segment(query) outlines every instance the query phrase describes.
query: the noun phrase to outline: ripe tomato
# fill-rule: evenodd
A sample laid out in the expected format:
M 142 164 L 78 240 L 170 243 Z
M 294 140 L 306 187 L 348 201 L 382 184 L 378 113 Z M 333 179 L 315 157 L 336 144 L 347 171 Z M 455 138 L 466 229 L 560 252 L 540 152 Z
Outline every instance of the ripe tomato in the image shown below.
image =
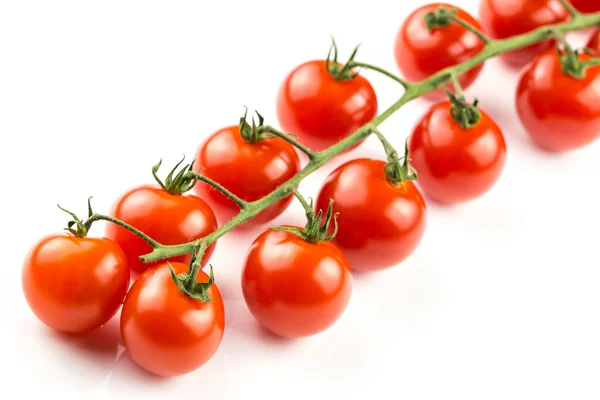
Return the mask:
M 597 0 L 570 0 L 571 3 L 580 11 L 586 13 L 590 13 L 600 11 L 600 2 Z
M 316 334 L 326 329 L 338 320 L 349 302 L 352 289 L 352 279 L 350 267 L 343 253 L 329 242 L 310 243 L 294 233 L 272 230 L 268 230 L 259 236 L 250 247 L 242 274 L 242 289 L 248 308 L 261 325 L 278 335 L 286 337 L 302 337 Z
M 241 135 L 239 126 L 230 126 L 216 132 L 201 144 L 197 153 L 197 165 L 202 168 L 201 173 L 220 184 L 245 201 L 255 201 L 267 195 L 296 174 L 300 169 L 300 162 L 295 149 L 291 144 L 280 138 L 262 139 L 255 143 L 247 142 Z M 233 201 L 211 186 L 203 182 L 198 182 L 194 188 L 196 193 L 210 202 L 221 221 L 226 222 L 236 215 L 239 211 L 239 207 Z M 267 223 L 282 213 L 290 203 L 293 197 L 289 196 L 277 202 L 244 225 L 249 226 Z
M 434 11 L 440 6 L 457 9 L 456 16 L 480 29 L 479 23 L 467 12 L 455 6 L 443 3 L 434 3 L 419 8 L 409 15 L 402 25 L 397 35 L 395 43 L 395 55 L 398 66 L 403 75 L 410 81 L 420 81 L 445 68 L 450 67 L 470 59 L 484 49 L 485 43 L 473 33 L 453 22 L 448 26 L 433 29 L 429 32 L 424 19 L 426 14 Z M 473 83 L 482 70 L 483 65 L 479 65 L 459 77 L 461 85 L 465 89 Z M 444 97 L 444 91 L 439 89 L 426 95 L 430 99 Z
M 565 151 L 580 148 L 594 141 L 600 133 L 600 66 L 588 67 L 584 79 L 578 79 L 563 72 L 561 62 L 555 49 L 549 49 L 534 59 L 523 72 L 518 85 L 516 97 L 516 104 L 519 117 L 527 132 L 538 145 L 550 151 Z M 592 56 L 582 53 L 579 57 L 582 61 L 589 60 Z
M 54 234 L 43 238 L 31 248 L 23 264 L 22 277 L 22 286 L 26 300 L 34 313 L 43 323 L 52 328 L 63 332 L 78 333 L 88 332 L 102 326 L 113 317 L 121 305 L 128 289 L 130 274 L 126 257 L 117 244 L 107 238 L 81 238 L 66 234 Z
M 218 287 L 214 284 L 206 291 L 213 300 L 205 303 L 182 293 L 172 279 L 171 273 L 167 263 L 162 263 L 144 272 L 132 285 L 123 306 L 120 323 L 122 338 L 126 349 L 134 361 L 143 368 L 152 373 L 163 376 L 174 376 L 188 373 L 202 366 L 215 354 L 221 342 L 224 331 L 224 307 Z M 188 265 L 177 262 L 170 263 L 177 274 L 188 272 Z M 197 282 L 207 282 L 209 278 L 203 271 L 198 271 Z
M 432 106 L 417 123 L 410 137 L 410 145 L 411 163 L 418 173 L 418 183 L 426 195 L 439 202 L 450 204 L 468 201 L 481 196 L 493 186 L 501 174 L 506 160 L 506 144 L 500 128 L 487 114 L 479 110 L 481 118 L 475 125 L 465 130 L 452 116 L 450 110 L 452 103 L 448 101 L 443 101 Z
M 569 14 L 558 0 L 482 0 L 480 4 L 479 13 L 480 20 L 487 34 L 496 39 L 502 39 L 531 31 L 543 25 L 553 24 L 563 22 L 569 18 Z M 501 55 L 501 59 L 511 65 L 520 67 L 527 63 L 537 54 L 553 46 L 553 41 L 549 40 Z
M 600 29 L 597 29 L 593 34 L 588 43 L 587 47 L 591 49 L 596 52 L 595 56 L 600 56 Z
M 217 229 L 217 223 L 216 218 L 212 210 L 205 201 L 198 197 L 193 195 L 172 194 L 157 185 L 144 185 L 126 192 L 113 205 L 110 215 L 127 223 L 140 230 L 155 240 L 166 245 L 171 245 L 189 242 L 205 236 Z M 117 243 L 124 250 L 131 268 L 136 272 L 141 273 L 156 263 L 142 263 L 138 257 L 151 252 L 153 248 L 142 239 L 129 231 L 117 225 L 110 223 L 106 225 L 105 235 Z M 206 250 L 202 262 L 203 266 L 207 264 L 214 250 L 215 243 Z M 187 264 L 191 261 L 191 255 L 186 255 L 167 259 L 171 261 L 177 261 Z
M 338 220 L 339 230 L 332 242 L 349 258 L 353 270 L 372 271 L 391 267 L 406 259 L 417 247 L 424 233 L 426 224 L 426 204 L 418 190 L 410 180 L 396 184 L 390 183 L 384 171 L 386 163 L 383 161 L 363 158 L 350 161 L 340 166 L 329 175 L 317 198 L 316 209 L 326 209 L 330 199 L 334 200 L 333 211 L 339 214 Z
M 300 142 L 306 145 L 314 151 L 320 151 L 336 143 L 346 137 L 377 116 L 377 98 L 374 90 L 368 80 L 359 75 L 352 79 L 340 81 L 335 79 L 327 69 L 325 60 L 314 60 L 302 64 L 296 68 L 286 77 L 279 90 L 277 100 L 277 112 L 278 120 L 283 130 L 297 135 Z

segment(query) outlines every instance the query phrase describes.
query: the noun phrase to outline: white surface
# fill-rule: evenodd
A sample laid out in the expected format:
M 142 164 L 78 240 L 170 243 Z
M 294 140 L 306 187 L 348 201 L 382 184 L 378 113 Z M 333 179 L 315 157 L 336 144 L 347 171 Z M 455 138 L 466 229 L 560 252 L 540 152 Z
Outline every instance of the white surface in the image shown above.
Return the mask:
M 325 57 L 333 34 L 345 58 L 357 43 L 362 43 L 358 59 L 396 71 L 392 42 L 403 18 L 422 1 L 212 1 L 103 1 L 20 1 L 0 2 L 0 119 L 3 227 L 0 231 L 3 255 L 1 352 L 3 393 L 40 394 L 71 391 L 87 397 L 135 398 L 172 397 L 224 399 L 258 398 L 273 399 L 339 398 L 422 399 L 593 399 L 600 397 L 600 325 L 598 314 L 600 295 L 598 162 L 600 143 L 567 155 L 550 155 L 535 148 L 525 136 L 512 107 L 517 74 L 489 61 L 477 84 L 469 91 L 505 130 L 509 153 L 504 175 L 490 194 L 465 206 L 444 208 L 430 204 L 428 229 L 420 247 L 406 263 L 384 272 L 355 276 L 353 297 L 344 317 L 329 331 L 307 340 L 287 341 L 262 333 L 245 307 L 239 283 L 240 267 L 245 251 L 258 232 L 231 234 L 220 241 L 212 261 L 226 302 L 227 324 L 222 347 L 210 362 L 196 372 L 181 378 L 159 379 L 136 367 L 120 344 L 117 319 L 92 336 L 74 340 L 46 329 L 30 312 L 21 293 L 20 270 L 25 251 L 42 235 L 62 229 L 66 220 L 56 203 L 85 214 L 86 197 L 93 195 L 96 211 L 106 212 L 114 199 L 132 186 L 151 181 L 150 168 L 161 156 L 169 166 L 185 152 L 190 158 L 203 138 L 220 127 L 236 123 L 245 105 L 260 112 L 275 125 L 274 100 L 279 83 L 291 68 L 308 59 Z M 415 100 L 381 127 L 395 145 L 400 147 L 427 103 Z M 365 72 L 376 88 L 382 110 L 400 95 L 400 88 L 384 77 Z M 300 189 L 313 197 L 326 175 L 343 160 L 338 160 L 307 179 Z M 379 143 L 372 140 L 343 159 L 361 156 L 383 157 Z M 302 221 L 301 207 L 295 203 L 274 223 Z M 477 1 L 457 0 L 467 11 L 476 11 Z M 102 234 L 100 225 L 92 233 Z

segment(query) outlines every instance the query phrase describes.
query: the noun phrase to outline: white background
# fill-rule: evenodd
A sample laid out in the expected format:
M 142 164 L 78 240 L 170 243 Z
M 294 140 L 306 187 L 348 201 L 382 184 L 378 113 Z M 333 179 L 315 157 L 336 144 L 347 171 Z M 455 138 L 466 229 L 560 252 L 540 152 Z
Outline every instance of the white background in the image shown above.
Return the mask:
M 421 245 L 408 261 L 390 270 L 355 277 L 353 297 L 345 315 L 329 331 L 309 339 L 289 341 L 264 333 L 250 315 L 242 299 L 239 278 L 244 253 L 259 231 L 229 235 L 219 241 L 213 260 L 218 284 L 226 299 L 226 333 L 218 353 L 202 369 L 181 378 L 156 378 L 137 367 L 123 350 L 116 317 L 105 328 L 89 336 L 75 339 L 46 329 L 29 311 L 21 291 L 20 269 L 25 252 L 40 236 L 63 229 L 67 219 L 55 203 L 84 214 L 86 198 L 93 194 L 96 211 L 107 212 L 113 200 L 128 188 L 152 181 L 150 168 L 162 157 L 169 166 L 185 152 L 191 158 L 203 137 L 224 126 L 236 124 L 245 105 L 262 113 L 275 126 L 275 92 L 288 71 L 308 59 L 325 57 L 333 34 L 345 58 L 361 42 L 358 59 L 396 71 L 392 45 L 400 23 L 421 1 L 372 0 L 367 2 L 310 0 L 298 1 L 19 1 L 2 1 L 0 8 L 0 120 L 2 188 L 2 253 L 0 353 L 3 393 L 46 395 L 53 392 L 75 392 L 86 397 L 147 398 L 183 395 L 187 398 L 236 399 L 258 396 L 267 399 L 345 398 L 416 399 L 597 399 L 600 395 L 600 348 L 599 177 L 600 142 L 568 155 L 552 155 L 534 148 L 519 124 L 514 109 L 514 89 L 518 74 L 496 61 L 488 62 L 477 84 L 468 91 L 503 128 L 509 149 L 506 169 L 496 187 L 481 199 L 458 207 L 429 206 L 428 228 Z M 419 100 L 406 106 L 381 127 L 393 144 L 401 147 L 414 122 L 429 104 Z M 379 144 L 374 139 L 311 176 L 300 186 L 304 194 L 314 196 L 327 174 L 342 161 L 357 156 L 383 157 Z M 366 71 L 378 94 L 381 111 L 402 94 L 394 82 Z M 296 202 L 276 222 L 302 223 L 302 210 Z M 476 14 L 478 1 L 457 0 L 457 4 Z M 102 235 L 103 227 L 98 225 L 92 235 Z

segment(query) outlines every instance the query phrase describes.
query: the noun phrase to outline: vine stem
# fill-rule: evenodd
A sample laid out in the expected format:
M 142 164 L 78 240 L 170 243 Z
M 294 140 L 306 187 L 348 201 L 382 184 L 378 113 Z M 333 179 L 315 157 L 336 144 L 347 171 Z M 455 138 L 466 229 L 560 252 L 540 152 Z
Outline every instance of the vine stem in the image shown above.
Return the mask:
M 378 126 L 408 102 L 438 88 L 452 81 L 453 77 L 457 77 L 479 65 L 485 61 L 500 54 L 519 49 L 552 38 L 555 32 L 565 33 L 592 27 L 600 24 L 600 12 L 588 14 L 575 13 L 571 20 L 561 23 L 542 27 L 524 34 L 500 40 L 490 40 L 482 51 L 472 58 L 454 66 L 444 69 L 421 81 L 413 83 L 397 79 L 406 89 L 402 97 L 377 117 L 346 138 L 326 149 L 313 155 L 308 164 L 294 176 L 263 198 L 246 204 L 236 216 L 212 233 L 197 241 L 176 245 L 161 245 L 144 234 L 122 222 L 105 216 L 94 216 L 98 219 L 105 219 L 118 224 L 142 237 L 153 246 L 153 251 L 139 258 L 144 262 L 151 262 L 175 256 L 193 253 L 199 244 L 206 248 L 228 232 L 240 225 L 253 218 L 263 210 L 280 200 L 292 194 L 301 181 L 331 159 L 364 140 L 376 130 Z M 372 68 L 389 76 L 393 75 L 377 67 Z M 354 63 L 358 66 L 367 67 L 368 64 Z M 469 25 L 460 24 L 473 31 Z
M 84 226 L 89 230 L 93 222 L 101 220 L 107 221 L 113 223 L 122 227 L 128 230 L 143 239 L 155 249 L 163 247 L 163 245 L 157 241 L 153 239 L 141 231 L 123 221 L 113 217 L 101 214 L 93 214 L 84 222 Z
M 580 15 L 579 11 L 567 0 L 559 0 L 559 1 L 564 8 L 570 13 L 572 17 L 576 17 Z
M 294 146 L 303 152 L 311 159 L 315 158 L 316 153 L 292 137 L 292 135 L 280 131 L 276 129 L 271 126 L 264 126 L 260 128 L 260 133 L 269 133 L 278 137 L 286 141 Z
M 382 68 L 370 64 L 354 61 L 350 61 L 350 68 L 356 68 L 354 67 L 369 69 L 381 73 L 386 76 L 394 80 L 399 83 L 407 89 L 411 84 L 411 83 L 404 79 Z
M 486 44 L 490 44 L 493 40 L 480 30 L 471 24 L 457 17 L 455 16 L 457 15 L 451 15 L 450 20 L 465 28 L 473 33 L 477 36 Z
M 213 187 L 217 190 L 236 203 L 242 210 L 248 207 L 248 202 L 240 198 L 224 187 L 215 181 L 201 174 L 189 172 L 188 174 L 193 177 L 203 182 L 208 184 Z

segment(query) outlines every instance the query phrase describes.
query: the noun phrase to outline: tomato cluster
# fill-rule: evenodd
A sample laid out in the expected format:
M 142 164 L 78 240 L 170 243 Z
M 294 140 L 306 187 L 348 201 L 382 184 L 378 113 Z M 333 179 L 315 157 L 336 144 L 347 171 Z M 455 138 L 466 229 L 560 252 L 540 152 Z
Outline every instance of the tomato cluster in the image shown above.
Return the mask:
M 375 271 L 393 267 L 408 259 L 419 246 L 427 226 L 427 201 L 451 204 L 473 201 L 491 190 L 503 172 L 508 148 L 501 128 L 476 102 L 468 102 L 463 92 L 476 80 L 483 68 L 482 63 L 459 75 L 454 74 L 427 93 L 433 102 L 410 131 L 402 158 L 377 129 L 371 128 L 383 143 L 386 159 L 355 158 L 338 166 L 325 180 L 314 203 L 305 201 L 294 187 L 288 187 L 281 197 L 260 209 L 261 200 L 272 197 L 300 172 L 304 161 L 297 152 L 304 149 L 310 163 L 377 117 L 377 94 L 367 79 L 359 74 L 352 58 L 345 64 L 338 62 L 334 43 L 335 57 L 309 61 L 292 70 L 281 84 L 276 101 L 277 118 L 284 131 L 294 134 L 298 141 L 260 122 L 249 124 L 244 115 L 239 124 L 218 129 L 197 147 L 195 161 L 178 171 L 179 163 L 162 182 L 157 176 L 160 163 L 152 169 L 157 184 L 134 187 L 115 201 L 109 216 L 99 217 L 89 208 L 88 220 L 80 220 L 74 213 L 65 233 L 45 236 L 27 253 L 22 270 L 22 289 L 32 311 L 43 323 L 57 330 L 82 334 L 101 327 L 119 311 L 122 340 L 132 359 L 149 372 L 167 376 L 185 374 L 205 364 L 218 350 L 225 331 L 224 302 L 212 275 L 202 270 L 215 250 L 216 238 L 203 248 L 200 244 L 246 209 L 257 209 L 247 224 L 264 227 L 287 208 L 295 195 L 305 208 L 307 220 L 305 227 L 286 225 L 267 229 L 253 241 L 240 270 L 241 288 L 249 311 L 263 327 L 278 335 L 295 338 L 314 335 L 335 324 L 348 306 L 352 290 L 352 271 Z M 552 151 L 574 150 L 593 142 L 600 132 L 600 67 L 594 52 L 600 52 L 600 30 L 590 39 L 588 52 L 574 51 L 563 38 L 539 43 L 502 55 L 509 64 L 523 68 L 515 96 L 518 117 L 535 144 Z M 481 0 L 479 20 L 453 5 L 436 2 L 412 12 L 400 27 L 394 46 L 398 68 L 408 81 L 419 81 L 471 59 L 489 46 L 487 38 L 502 39 L 570 19 L 570 14 L 558 0 Z M 140 257 L 153 251 L 195 242 L 193 254 L 181 255 L 171 253 L 152 263 L 143 263 Z M 98 219 L 108 220 L 104 238 L 87 237 L 91 224 Z M 582 11 L 598 11 L 597 2 L 571 1 Z

